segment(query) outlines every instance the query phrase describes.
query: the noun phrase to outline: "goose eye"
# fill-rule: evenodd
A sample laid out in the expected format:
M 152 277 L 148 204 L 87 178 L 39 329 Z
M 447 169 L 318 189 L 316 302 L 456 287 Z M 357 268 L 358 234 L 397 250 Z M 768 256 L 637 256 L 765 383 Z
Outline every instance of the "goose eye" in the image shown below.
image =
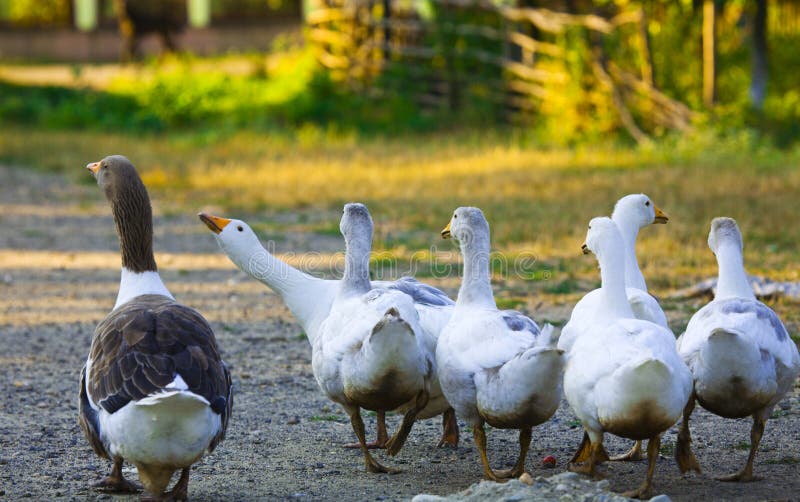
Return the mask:
M 648 201 L 650 200 L 646 201 L 645 205 L 649 207 L 650 205 L 650 201 Z
M 454 214 L 453 217 L 454 219 L 457 218 L 457 214 Z
M 237 230 L 240 232 L 244 231 L 243 230 L 243 228 L 240 224 L 240 226 L 237 226 Z

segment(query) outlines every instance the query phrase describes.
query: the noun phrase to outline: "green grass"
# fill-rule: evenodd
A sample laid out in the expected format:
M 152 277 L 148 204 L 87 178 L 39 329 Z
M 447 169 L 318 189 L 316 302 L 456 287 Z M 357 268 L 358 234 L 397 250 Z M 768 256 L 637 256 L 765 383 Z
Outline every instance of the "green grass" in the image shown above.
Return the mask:
M 309 421 L 316 422 L 325 421 L 338 422 L 344 419 L 344 417 L 340 415 L 332 414 L 325 414 L 323 415 L 314 415 L 309 417 Z
M 716 262 L 706 243 L 709 221 L 720 214 L 736 218 L 745 234 L 745 264 L 750 273 L 783 280 L 797 280 L 799 225 L 795 225 L 800 187 L 800 145 L 779 148 L 755 131 L 737 126 L 719 133 L 700 126 L 688 135 L 667 137 L 640 148 L 614 138 L 555 147 L 537 132 L 448 121 L 406 110 L 400 98 L 377 107 L 325 79 L 302 49 L 270 55 L 206 60 L 180 59 L 130 69 L 86 67 L 62 79 L 45 79 L 50 85 L 20 77 L 0 83 L 0 163 L 65 173 L 71 182 L 92 185 L 82 166 L 112 153 L 129 155 L 164 213 L 175 216 L 213 207 L 225 216 L 245 218 L 264 239 L 277 239 L 291 232 L 307 232 L 338 240 L 342 204 L 357 200 L 370 206 L 375 224 L 373 270 L 413 263 L 412 273 L 423 278 L 455 271 L 460 260 L 457 245 L 438 235 L 458 205 L 481 206 L 491 224 L 493 249 L 492 268 L 501 308 L 524 308 L 533 290 L 559 302 L 572 302 L 600 282 L 595 258 L 580 254 L 589 218 L 610 213 L 616 200 L 627 193 L 646 192 L 670 217 L 670 223 L 641 230 L 638 243 L 639 263 L 653 291 L 660 295 L 716 274 Z M 800 301 L 782 300 L 773 304 L 795 338 L 800 320 Z M 696 306 L 685 301 L 670 306 L 687 319 Z M 75 204 L 89 208 L 92 202 L 78 199 Z
M 785 456 L 779 459 L 770 459 L 765 461 L 766 464 L 774 465 L 777 464 L 796 465 L 800 464 L 800 458 L 791 456 Z
M 594 258 L 579 253 L 589 218 L 609 213 L 618 197 L 631 192 L 647 192 L 670 216 L 670 223 L 641 230 L 638 247 L 641 268 L 656 292 L 681 287 L 716 273 L 716 263 L 706 244 L 709 220 L 718 214 L 736 217 L 745 235 L 745 262 L 751 273 L 782 279 L 796 278 L 800 226 L 793 225 L 800 186 L 800 149 L 786 151 L 764 146 L 744 136 L 739 142 L 722 138 L 674 139 L 649 148 L 637 149 L 610 143 L 571 149 L 544 147 L 526 139 L 524 134 L 510 130 L 476 131 L 460 130 L 447 134 L 330 138 L 322 134 L 307 143 L 283 136 L 244 131 L 217 136 L 203 131 L 148 135 L 79 131 L 49 131 L 23 126 L 8 126 L 0 137 L 0 162 L 65 173 L 76 183 L 92 184 L 82 166 L 111 153 L 127 154 L 136 164 L 152 194 L 170 208 L 170 214 L 192 213 L 209 206 L 221 207 L 225 216 L 244 217 L 266 236 L 291 231 L 312 231 L 336 238 L 342 203 L 358 200 L 369 205 L 376 225 L 375 250 L 391 252 L 387 259 L 417 259 L 419 276 L 438 274 L 432 255 L 451 263 L 459 260 L 457 245 L 439 238 L 439 231 L 449 220 L 452 210 L 461 205 L 482 206 L 492 228 L 493 248 L 508 260 L 495 268 L 496 276 L 518 274 L 521 280 L 539 284 L 547 294 L 572 295 L 591 288 L 599 279 Z

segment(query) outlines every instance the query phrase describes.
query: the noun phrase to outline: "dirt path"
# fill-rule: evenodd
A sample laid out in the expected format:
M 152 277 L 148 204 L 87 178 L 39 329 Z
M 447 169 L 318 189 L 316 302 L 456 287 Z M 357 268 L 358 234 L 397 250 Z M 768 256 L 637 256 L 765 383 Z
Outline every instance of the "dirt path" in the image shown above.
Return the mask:
M 234 377 L 237 398 L 228 437 L 219 449 L 194 469 L 189 493 L 196 500 L 302 499 L 373 500 L 406 499 L 420 492 L 443 494 L 459 491 L 480 479 L 478 456 L 466 431 L 458 449 L 435 449 L 439 434 L 438 419 L 419 422 L 399 457 L 389 459 L 379 452 L 380 459 L 405 471 L 397 475 L 366 475 L 359 453 L 340 446 L 355 439 L 345 414 L 319 392 L 310 368 L 310 348 L 300 329 L 274 294 L 230 266 L 205 228 L 187 211 L 187 216 L 157 217 L 156 250 L 169 253 L 169 263 L 161 263 L 163 279 L 181 301 L 199 309 L 211 321 Z M 0 477 L 0 499 L 110 499 L 91 490 L 89 484 L 103 476 L 109 466 L 93 454 L 77 424 L 77 383 L 95 325 L 113 305 L 118 279 L 114 227 L 104 202 L 94 186 L 78 186 L 60 177 L 0 168 Z M 719 483 L 708 477 L 736 470 L 746 459 L 750 424 L 744 420 L 723 420 L 701 411 L 695 414 L 692 427 L 697 455 L 708 476 L 680 475 L 670 455 L 677 428 L 666 433 L 656 476 L 657 489 L 677 500 L 795 500 L 800 492 L 800 389 L 796 388 L 768 423 L 755 468 L 764 480 L 743 485 Z M 565 403 L 551 421 L 535 430 L 528 466 L 534 476 L 561 472 L 582 435 Z M 512 465 L 516 451 L 516 435 L 509 431 L 492 430 L 489 435 L 489 454 L 496 466 Z M 644 462 L 605 466 L 613 491 L 633 488 L 644 477 Z M 279 245 L 300 251 L 316 249 L 313 236 L 291 237 Z M 562 319 L 569 310 L 562 305 L 546 305 L 536 314 Z M 559 460 L 556 470 L 541 469 L 540 458 L 551 453 Z M 609 449 L 620 453 L 630 443 L 609 437 Z M 392 429 L 400 420 L 392 416 Z

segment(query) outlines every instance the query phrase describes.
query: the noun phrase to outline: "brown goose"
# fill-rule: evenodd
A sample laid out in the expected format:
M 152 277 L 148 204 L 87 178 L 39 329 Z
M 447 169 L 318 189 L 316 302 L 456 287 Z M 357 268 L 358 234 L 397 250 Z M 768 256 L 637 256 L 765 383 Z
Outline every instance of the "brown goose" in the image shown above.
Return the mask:
M 137 492 L 137 486 L 123 478 L 121 469 L 124 459 L 135 465 L 144 487 L 156 499 L 186 500 L 190 467 L 223 439 L 231 412 L 232 400 L 230 373 L 222 360 L 211 327 L 197 311 L 177 303 L 159 277 L 152 249 L 152 216 L 148 194 L 133 165 L 124 156 L 111 156 L 87 166 L 110 202 L 119 239 L 122 258 L 121 284 L 114 309 L 95 329 L 89 356 L 81 375 L 79 421 L 87 438 L 98 455 L 113 462 L 112 472 L 95 486 L 110 492 Z M 170 493 L 165 491 L 175 470 L 181 470 L 180 479 Z

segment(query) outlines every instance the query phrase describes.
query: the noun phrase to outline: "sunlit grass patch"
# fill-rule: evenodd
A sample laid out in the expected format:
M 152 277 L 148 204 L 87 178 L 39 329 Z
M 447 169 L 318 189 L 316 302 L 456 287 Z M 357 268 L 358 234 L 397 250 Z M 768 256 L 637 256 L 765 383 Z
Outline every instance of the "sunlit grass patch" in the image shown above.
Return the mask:
M 736 143 L 708 143 L 702 136 L 694 147 L 683 140 L 638 150 L 611 144 L 577 148 L 544 148 L 531 143 L 518 132 L 500 130 L 479 135 L 471 131 L 363 139 L 351 136 L 330 137 L 323 131 L 305 143 L 288 136 L 243 131 L 234 133 L 188 132 L 154 136 L 72 131 L 47 131 L 9 126 L 0 137 L 0 161 L 66 172 L 78 183 L 93 183 L 83 166 L 113 152 L 127 154 L 139 168 L 161 210 L 168 214 L 191 213 L 206 208 L 249 222 L 264 241 L 278 240 L 278 252 L 294 252 L 279 245 L 286 232 L 312 232 L 327 240 L 325 253 L 340 249 L 338 224 L 344 202 L 359 201 L 369 205 L 375 224 L 375 252 L 389 252 L 372 264 L 386 268 L 395 259 L 398 267 L 421 277 L 456 276 L 460 259 L 457 243 L 441 240 L 439 233 L 459 205 L 481 206 L 490 222 L 494 256 L 505 259 L 493 264 L 494 279 L 512 278 L 510 297 L 521 297 L 532 291 L 572 298 L 596 287 L 599 279 L 595 257 L 580 254 L 589 218 L 610 213 L 616 200 L 626 193 L 645 192 L 671 217 L 668 225 L 656 225 L 640 230 L 638 245 L 639 263 L 650 287 L 659 295 L 717 274 L 716 262 L 706 243 L 709 222 L 714 216 L 727 215 L 737 218 L 745 237 L 745 263 L 750 273 L 782 280 L 798 280 L 800 227 L 791 223 L 797 219 L 797 200 L 800 193 L 800 152 L 760 148 L 745 142 L 737 156 Z M 791 326 L 800 323 L 791 306 L 777 305 Z

